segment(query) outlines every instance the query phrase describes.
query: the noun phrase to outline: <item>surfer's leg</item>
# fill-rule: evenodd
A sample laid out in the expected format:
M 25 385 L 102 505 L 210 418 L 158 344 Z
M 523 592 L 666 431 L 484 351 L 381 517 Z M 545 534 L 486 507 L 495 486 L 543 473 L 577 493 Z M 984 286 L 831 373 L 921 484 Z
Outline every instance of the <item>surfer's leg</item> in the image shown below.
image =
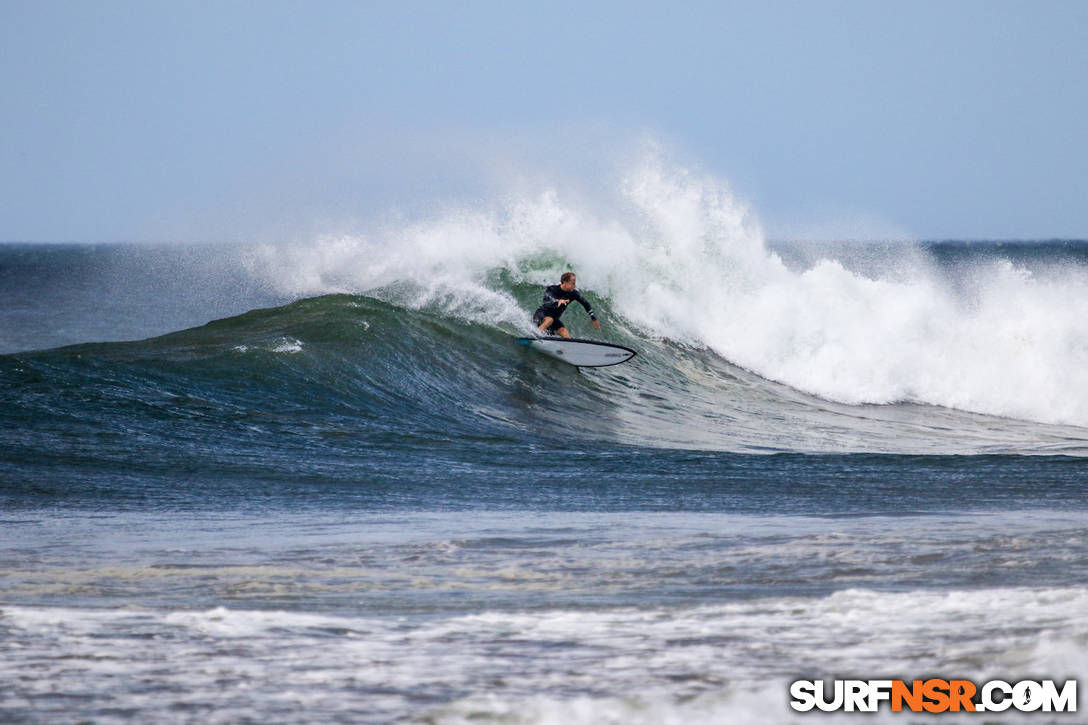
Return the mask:
M 533 324 L 538 327 L 538 332 L 542 334 L 553 322 L 553 318 L 544 312 L 543 308 L 539 308 L 535 312 L 532 319 Z
M 566 327 L 560 327 L 557 331 L 558 335 L 565 338 L 571 338 L 570 334 Z

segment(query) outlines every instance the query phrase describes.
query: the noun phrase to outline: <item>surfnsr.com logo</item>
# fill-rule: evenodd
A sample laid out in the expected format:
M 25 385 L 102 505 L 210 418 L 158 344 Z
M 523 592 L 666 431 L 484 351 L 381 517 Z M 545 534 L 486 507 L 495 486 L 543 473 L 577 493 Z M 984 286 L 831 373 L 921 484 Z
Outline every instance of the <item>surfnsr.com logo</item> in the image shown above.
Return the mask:
M 907 711 L 916 713 L 973 712 L 1001 712 L 1012 709 L 1022 712 L 1077 712 L 1077 680 L 1069 680 L 1060 685 L 1052 680 L 1009 682 L 994 680 L 978 685 L 968 680 L 930 678 L 924 680 L 836 680 L 827 688 L 823 680 L 797 680 L 790 685 L 791 707 L 798 712 L 819 711 L 876 712 L 886 702 L 893 712 Z

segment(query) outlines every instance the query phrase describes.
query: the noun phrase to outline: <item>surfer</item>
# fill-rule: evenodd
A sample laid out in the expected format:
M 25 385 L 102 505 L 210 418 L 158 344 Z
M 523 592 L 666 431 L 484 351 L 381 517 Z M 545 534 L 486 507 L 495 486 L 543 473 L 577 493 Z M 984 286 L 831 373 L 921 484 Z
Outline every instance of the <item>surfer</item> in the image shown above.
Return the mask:
M 571 301 L 577 301 L 583 306 L 590 317 L 595 328 L 600 329 L 600 325 L 589 302 L 575 289 L 576 275 L 572 272 L 565 272 L 561 277 L 561 284 L 548 286 L 545 291 L 542 304 L 533 315 L 533 323 L 537 326 L 540 333 L 556 334 L 567 339 L 571 337 L 569 332 L 559 319 Z

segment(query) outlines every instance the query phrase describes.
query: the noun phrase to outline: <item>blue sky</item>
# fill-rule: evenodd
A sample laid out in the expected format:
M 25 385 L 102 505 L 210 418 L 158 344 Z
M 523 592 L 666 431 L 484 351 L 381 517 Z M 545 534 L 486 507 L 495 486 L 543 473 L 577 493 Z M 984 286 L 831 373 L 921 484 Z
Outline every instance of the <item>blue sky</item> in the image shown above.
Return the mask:
M 0 0 L 0 241 L 138 241 L 238 239 L 335 223 L 340 217 L 380 214 L 383 206 L 477 194 L 483 159 L 510 152 L 510 165 L 553 162 L 573 169 L 611 143 L 614 154 L 640 136 L 653 136 L 680 158 L 728 182 L 751 206 L 772 238 L 901 236 L 922 239 L 1088 237 L 1088 2 L 745 2 L 741 3 L 539 2 L 67 2 Z

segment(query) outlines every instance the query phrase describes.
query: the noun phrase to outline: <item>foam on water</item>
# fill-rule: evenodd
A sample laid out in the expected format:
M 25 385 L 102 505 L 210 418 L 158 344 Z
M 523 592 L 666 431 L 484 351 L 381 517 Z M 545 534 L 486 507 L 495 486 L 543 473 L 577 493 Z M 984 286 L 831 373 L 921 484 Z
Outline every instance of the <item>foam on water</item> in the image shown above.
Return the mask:
M 1080 510 L 962 515 L 850 517 L 661 513 L 466 512 L 261 517 L 146 515 L 52 517 L 52 511 L 6 522 L 5 570 L 0 574 L 0 712 L 19 722 L 278 722 L 577 723 L 768 722 L 803 722 L 812 717 L 788 709 L 788 683 L 795 679 L 926 678 L 1085 680 L 1088 671 L 1088 591 L 1084 586 L 1086 534 Z M 1001 722 L 1035 722 L 1037 716 L 1011 714 Z M 875 719 L 902 720 L 885 711 Z
M 652 153 L 612 186 L 615 191 L 607 202 L 567 198 L 557 187 L 496 201 L 491 208 L 455 208 L 421 221 L 388 224 L 366 235 L 322 238 L 299 244 L 255 248 L 248 253 L 247 267 L 283 294 L 372 293 L 399 304 L 527 331 L 529 312 L 493 281 L 496 271 L 531 284 L 551 283 L 567 267 L 577 270 L 581 288 L 611 299 L 614 309 L 643 334 L 711 349 L 736 364 L 805 392 L 846 404 L 915 402 L 1046 423 L 1088 425 L 1088 271 L 1081 267 L 1054 270 L 1032 269 L 997 258 L 953 282 L 916 247 L 902 247 L 877 266 L 860 272 L 846 255 L 816 260 L 800 269 L 788 265 L 766 244 L 757 220 L 722 181 L 668 164 Z
M 214 723 L 242 717 L 297 722 L 350 717 L 362 722 L 380 722 L 396 716 L 432 723 L 490 722 L 557 723 L 765 722 L 768 711 L 777 713 L 776 721 L 805 720 L 787 710 L 788 683 L 794 679 L 849 677 L 863 671 L 875 678 L 942 675 L 982 682 L 992 678 L 1069 679 L 1088 675 L 1088 589 L 1006 589 L 892 592 L 846 590 L 820 598 L 776 598 L 688 608 L 516 611 L 419 618 L 344 616 L 219 608 L 203 611 L 138 611 L 2 607 L 0 619 L 9 651 L 0 668 L 0 679 L 13 684 L 0 697 L 6 711 L 63 716 L 62 704 L 51 699 L 55 679 L 63 677 L 67 698 L 81 701 L 81 714 L 103 720 L 175 721 L 179 712 L 201 713 Z M 110 717 L 113 702 L 123 703 L 125 717 Z M 155 682 L 154 692 L 147 692 L 143 682 Z
M 297 353 L 301 352 L 303 348 L 301 342 L 297 340 L 285 337 L 276 346 L 272 351 L 276 353 Z

